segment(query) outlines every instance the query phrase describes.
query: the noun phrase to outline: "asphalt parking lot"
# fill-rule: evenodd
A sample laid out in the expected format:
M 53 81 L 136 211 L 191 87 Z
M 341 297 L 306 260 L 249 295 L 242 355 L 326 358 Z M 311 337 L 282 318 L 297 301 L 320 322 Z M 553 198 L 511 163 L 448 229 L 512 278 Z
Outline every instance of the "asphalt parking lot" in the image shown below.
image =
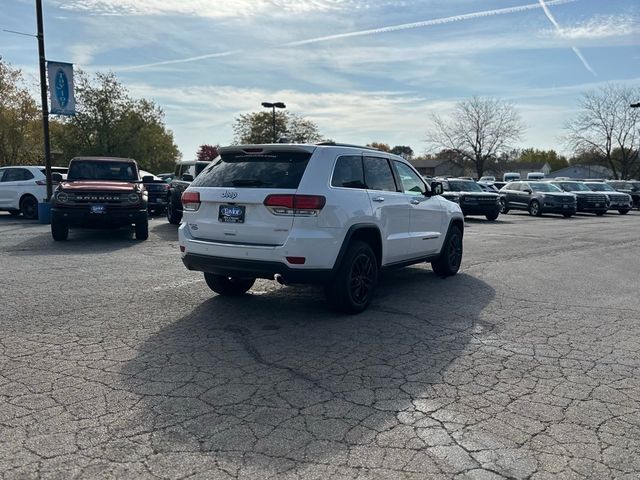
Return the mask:
M 468 220 L 461 274 L 442 280 L 427 265 L 396 271 L 383 277 L 372 307 L 360 316 L 342 316 L 327 310 L 320 290 L 258 281 L 249 296 L 230 299 L 213 295 L 199 273 L 186 271 L 179 258 L 176 228 L 161 218 L 151 220 L 149 241 L 137 243 L 130 232 L 72 231 L 68 243 L 53 243 L 48 227 L 0 213 L 0 472 L 3 478 L 141 478 L 280 479 L 373 478 L 398 479 L 471 479 L 640 478 L 640 212 L 625 215 L 532 218 L 519 212 L 500 217 L 499 221 Z

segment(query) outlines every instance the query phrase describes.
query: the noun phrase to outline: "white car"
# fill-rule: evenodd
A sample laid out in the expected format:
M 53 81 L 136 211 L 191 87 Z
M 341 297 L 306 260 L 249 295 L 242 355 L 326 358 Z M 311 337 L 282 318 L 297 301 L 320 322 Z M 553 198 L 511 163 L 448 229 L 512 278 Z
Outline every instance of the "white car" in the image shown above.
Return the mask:
M 17 217 L 21 212 L 26 219 L 36 219 L 38 216 L 38 203 L 44 201 L 46 197 L 46 184 L 45 167 L 39 166 L 9 166 L 0 168 L 0 210 L 7 211 Z M 68 168 L 58 167 L 51 167 L 52 174 L 60 174 L 55 178 L 61 179 L 65 176 Z
M 184 217 L 179 230 L 179 242 L 183 262 L 189 270 L 202 271 L 209 287 L 218 294 L 237 295 L 249 290 L 257 278 L 275 279 L 282 283 L 316 283 L 324 285 L 327 298 L 337 309 L 351 313 L 361 312 L 369 305 L 377 282 L 379 270 L 429 261 L 437 275 L 446 276 L 457 274 L 462 258 L 463 216 L 459 206 L 441 197 L 442 185 L 436 182 L 428 185 L 410 163 L 401 157 L 369 148 L 330 143 L 317 145 L 281 144 L 232 146 L 219 149 L 220 157 L 207 166 L 182 195 Z

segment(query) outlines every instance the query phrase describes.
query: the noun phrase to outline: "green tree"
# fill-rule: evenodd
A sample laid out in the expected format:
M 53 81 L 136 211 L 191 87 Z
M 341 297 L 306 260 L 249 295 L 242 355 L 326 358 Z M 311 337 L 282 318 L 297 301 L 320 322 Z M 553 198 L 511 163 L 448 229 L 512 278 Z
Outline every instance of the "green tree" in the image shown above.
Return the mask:
M 233 121 L 234 144 L 259 144 L 272 143 L 274 137 L 272 112 L 254 112 L 240 115 Z M 290 112 L 277 111 L 275 115 L 275 139 L 285 137 L 292 143 L 316 143 L 322 141 L 322 137 L 315 123 Z
M 180 159 L 180 153 L 174 142 L 172 132 L 165 128 L 163 111 L 151 101 L 146 99 L 134 99 L 113 73 L 97 73 L 93 78 L 79 70 L 75 77 L 76 115 L 62 120 L 62 128 L 56 128 L 52 133 L 52 146 L 61 150 L 66 160 L 79 155 L 89 155 L 127 157 L 136 159 L 142 168 L 154 172 L 172 170 L 176 160 Z
M 393 154 L 401 156 L 406 159 L 410 161 L 414 153 L 412 148 L 409 146 L 404 146 L 398 145 L 393 147 L 390 151 Z
M 41 113 L 38 106 L 26 87 L 20 70 L 13 68 L 0 57 L 0 165 L 17 165 L 42 164 L 44 153 Z
M 518 161 L 525 163 L 548 163 L 552 171 L 558 170 L 569 166 L 567 159 L 563 156 L 558 154 L 555 150 L 542 150 L 531 148 L 521 150 Z

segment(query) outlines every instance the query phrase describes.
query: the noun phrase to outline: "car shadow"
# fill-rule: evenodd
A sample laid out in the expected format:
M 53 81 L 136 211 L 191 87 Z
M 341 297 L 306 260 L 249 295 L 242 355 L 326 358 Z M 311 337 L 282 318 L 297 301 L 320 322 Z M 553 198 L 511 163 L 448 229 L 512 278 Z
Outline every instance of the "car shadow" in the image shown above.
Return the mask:
M 164 217 L 164 221 L 161 217 L 159 221 L 150 223 L 150 232 L 165 241 L 178 241 L 178 226 L 170 224 Z
M 313 464 L 345 464 L 348 455 L 359 449 L 407 441 L 414 449 L 426 445 L 408 424 L 428 428 L 440 425 L 429 413 L 453 401 L 456 388 L 446 382 L 447 371 L 479 343 L 476 338 L 494 329 L 488 314 L 482 312 L 496 295 L 493 289 L 480 279 L 464 273 L 445 279 L 439 278 L 425 266 L 390 272 L 382 277 L 374 302 L 367 311 L 355 317 L 334 313 L 326 307 L 319 287 L 271 287 L 240 297 L 213 296 L 177 320 L 164 326 L 137 348 L 137 356 L 127 361 L 119 371 L 126 390 L 134 394 L 135 406 L 121 421 L 120 428 L 153 432 L 152 447 L 159 455 L 182 452 L 214 456 L 218 465 L 226 465 L 229 472 L 248 467 L 262 478 L 269 478 L 292 461 Z
M 88 255 L 109 252 L 131 247 L 141 242 L 135 240 L 133 228 L 103 229 L 70 229 L 68 241 L 55 242 L 49 232 L 31 236 L 27 240 L 5 248 L 4 251 L 12 255 L 23 255 L 27 256 L 42 255 Z

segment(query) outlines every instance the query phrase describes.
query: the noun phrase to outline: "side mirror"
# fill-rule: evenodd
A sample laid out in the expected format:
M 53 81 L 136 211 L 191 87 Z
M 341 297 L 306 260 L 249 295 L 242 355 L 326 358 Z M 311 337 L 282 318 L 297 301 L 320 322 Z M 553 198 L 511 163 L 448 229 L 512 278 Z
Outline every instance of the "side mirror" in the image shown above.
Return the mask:
M 442 195 L 443 191 L 444 191 L 443 186 L 441 182 L 431 182 L 431 195 L 433 196 L 438 195 Z
M 530 188 L 526 188 L 522 190 L 525 191 L 523 192 L 530 194 L 532 194 L 532 190 Z
M 190 174 L 183 174 L 181 178 L 183 182 L 184 181 L 191 182 L 194 180 L 194 176 Z
M 58 173 L 52 173 L 51 176 L 52 182 L 59 183 L 63 181 L 63 179 L 62 174 Z
M 145 183 L 153 183 L 154 181 L 154 176 L 148 175 L 142 177 L 142 182 Z

